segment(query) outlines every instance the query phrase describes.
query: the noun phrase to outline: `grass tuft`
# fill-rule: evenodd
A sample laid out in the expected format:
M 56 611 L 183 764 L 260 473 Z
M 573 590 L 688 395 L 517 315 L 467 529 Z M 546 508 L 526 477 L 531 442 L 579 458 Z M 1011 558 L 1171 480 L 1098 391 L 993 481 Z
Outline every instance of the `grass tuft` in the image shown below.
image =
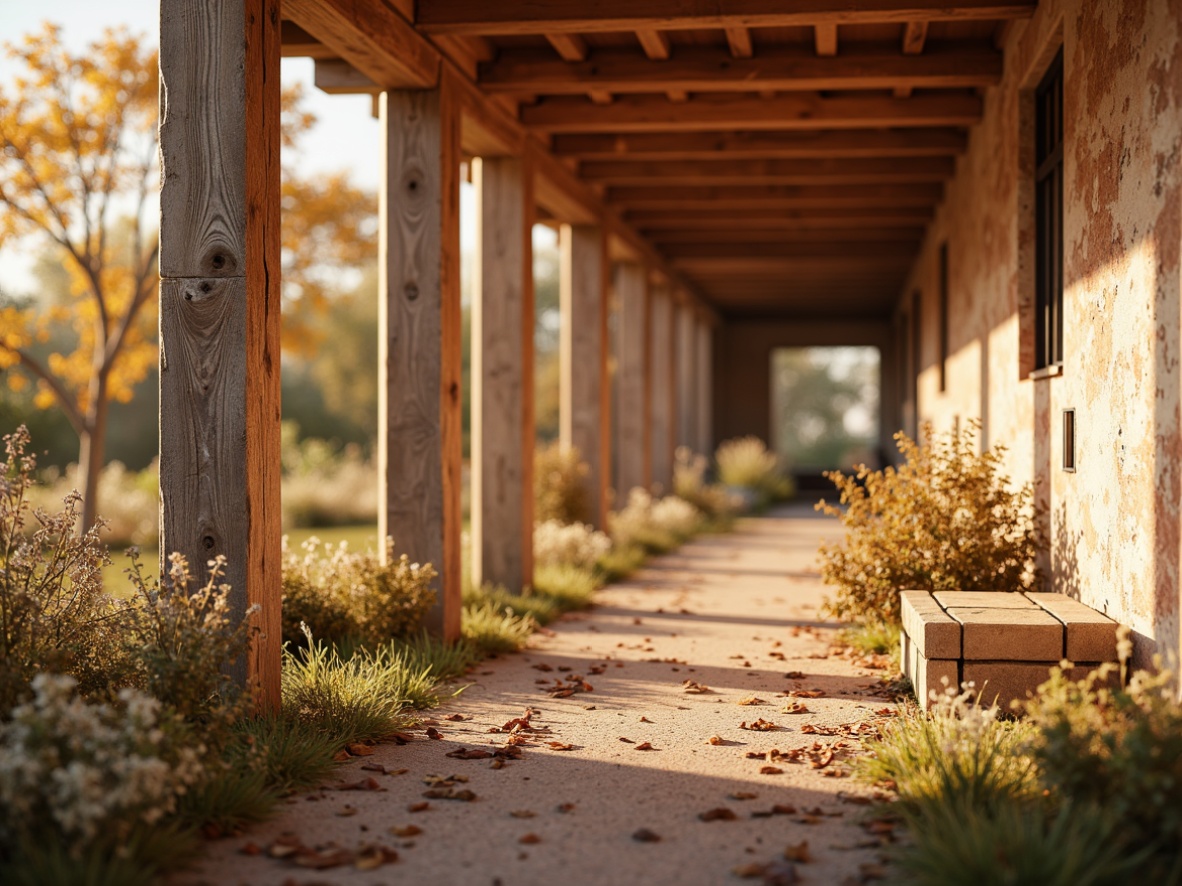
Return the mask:
M 234 726 L 239 742 L 231 751 L 231 766 L 262 769 L 268 785 L 283 793 L 289 792 L 318 784 L 337 767 L 333 757 L 339 749 L 339 743 L 313 726 L 292 716 L 279 715 L 246 718 Z
M 513 594 L 501 585 L 486 584 L 480 588 L 468 588 L 463 594 L 463 603 L 466 608 L 477 609 L 490 606 L 503 614 L 514 614 L 531 617 L 538 625 L 549 624 L 561 614 L 561 610 L 554 600 L 548 597 L 536 594 Z
M 512 611 L 504 612 L 493 601 L 485 601 L 476 605 L 465 606 L 463 612 L 463 636 L 485 653 L 504 653 L 513 652 L 523 648 L 538 625 L 529 614 L 519 615 Z
M 534 568 L 534 596 L 549 600 L 559 610 L 564 612 L 585 609 L 591 606 L 594 594 L 603 584 L 593 571 L 570 565 L 547 565 Z
M 606 584 L 626 579 L 640 569 L 645 563 L 648 558 L 648 552 L 639 545 L 625 545 L 615 547 L 599 560 L 597 568 Z

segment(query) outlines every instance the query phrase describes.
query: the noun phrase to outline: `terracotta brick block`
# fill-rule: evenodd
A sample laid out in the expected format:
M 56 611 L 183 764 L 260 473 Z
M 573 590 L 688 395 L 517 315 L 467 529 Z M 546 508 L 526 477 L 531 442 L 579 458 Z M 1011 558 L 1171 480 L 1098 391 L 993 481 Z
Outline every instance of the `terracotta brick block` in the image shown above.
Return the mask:
M 962 656 L 964 660 L 1046 661 L 1056 663 L 1062 659 L 1064 650 L 1064 626 L 1048 613 L 1037 607 L 1026 609 L 954 608 L 947 610 L 962 626 Z
M 944 609 L 961 608 L 1031 609 L 1037 607 L 1035 603 L 1019 592 L 973 591 L 936 591 L 933 595 Z
M 945 690 L 945 678 L 948 686 L 959 686 L 959 664 L 957 660 L 928 659 L 919 652 L 915 645 L 911 643 L 910 671 L 909 675 L 918 702 L 923 709 L 929 709 L 932 704 L 929 692 L 934 691 L 939 695 Z
M 961 657 L 961 625 L 946 613 L 928 591 L 902 591 L 900 599 L 903 632 L 909 636 L 920 652 L 930 659 L 952 659 Z
M 976 691 L 981 693 L 981 703 L 988 705 L 996 702 L 1002 711 L 1009 712 L 1014 701 L 1024 703 L 1048 677 L 1050 667 L 1058 662 L 1029 662 L 965 661 L 964 666 L 964 681 L 973 683 Z
M 1116 634 L 1117 622 L 1079 601 L 1061 594 L 1051 593 L 1027 593 L 1027 597 L 1064 624 L 1066 631 L 1065 657 L 1072 662 L 1099 662 L 1116 660 Z

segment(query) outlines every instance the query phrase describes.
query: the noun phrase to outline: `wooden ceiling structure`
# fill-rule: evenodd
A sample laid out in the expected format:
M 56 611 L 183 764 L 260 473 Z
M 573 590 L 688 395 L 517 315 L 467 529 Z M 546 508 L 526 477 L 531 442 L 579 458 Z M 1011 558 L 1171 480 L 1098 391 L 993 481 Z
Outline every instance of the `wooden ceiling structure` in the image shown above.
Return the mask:
M 1001 38 L 1010 22 L 1033 15 L 1035 0 L 452 0 L 284 0 L 283 55 L 316 58 L 316 84 L 332 93 L 433 86 L 440 76 L 456 76 L 465 98 L 464 150 L 477 155 L 487 149 L 527 151 L 536 159 L 539 207 L 562 221 L 601 220 L 622 248 L 665 275 L 719 315 L 800 318 L 889 316 L 971 127 L 981 117 L 984 89 L 998 82 L 1002 73 Z

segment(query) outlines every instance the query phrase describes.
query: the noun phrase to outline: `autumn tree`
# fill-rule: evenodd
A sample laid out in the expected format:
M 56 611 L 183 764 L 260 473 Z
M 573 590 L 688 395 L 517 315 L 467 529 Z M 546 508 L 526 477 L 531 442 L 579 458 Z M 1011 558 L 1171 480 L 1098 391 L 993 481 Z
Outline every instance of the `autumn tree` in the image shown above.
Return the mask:
M 72 54 L 62 46 L 60 28 L 48 25 L 19 44 L 6 46 L 9 57 L 23 64 L 24 74 L 15 78 L 11 93 L 0 89 L 0 243 L 31 234 L 47 237 L 59 250 L 70 280 L 70 304 L 0 303 L 0 364 L 9 386 L 19 388 L 31 380 L 38 385 L 37 406 L 61 408 L 78 435 L 83 527 L 93 525 L 97 514 L 96 488 L 103 463 L 107 417 L 111 400 L 127 400 L 155 363 L 157 351 L 148 307 L 156 291 L 157 239 L 143 216 L 156 178 L 157 55 L 125 31 L 108 31 L 82 54 Z M 61 325 L 71 328 L 77 345 L 69 352 L 52 352 L 45 361 L 36 359 L 30 346 Z M 132 221 L 128 238 L 113 237 L 116 212 Z
M 0 369 L 12 389 L 35 383 L 37 406 L 62 410 L 78 435 L 83 527 L 92 525 L 98 513 L 97 486 L 103 463 L 108 411 L 112 400 L 126 402 L 158 362 L 155 326 L 157 224 L 147 217 L 158 182 L 157 131 L 157 54 L 125 30 L 109 30 L 78 56 L 62 45 L 61 28 L 49 24 L 17 45 L 6 44 L 7 55 L 24 66 L 10 95 L 0 88 L 0 246 L 18 237 L 41 236 L 58 251 L 71 280 L 67 302 L 0 300 Z M 352 186 L 344 173 L 301 180 L 286 166 L 282 188 L 283 234 L 284 347 L 308 353 L 318 344 L 316 317 L 342 289 L 341 277 L 376 254 L 376 196 Z M 316 119 L 300 107 L 301 91 L 291 88 L 284 93 L 284 146 L 290 150 Z M 36 346 L 64 328 L 71 330 L 72 349 L 58 348 L 39 360 Z

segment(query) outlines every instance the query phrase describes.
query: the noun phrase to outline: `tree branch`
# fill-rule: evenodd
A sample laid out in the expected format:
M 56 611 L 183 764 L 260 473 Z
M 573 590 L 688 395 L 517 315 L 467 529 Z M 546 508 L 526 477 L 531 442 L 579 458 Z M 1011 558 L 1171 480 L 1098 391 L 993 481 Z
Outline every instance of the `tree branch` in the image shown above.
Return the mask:
M 42 366 L 38 361 L 22 349 L 17 348 L 11 351 L 16 354 L 21 365 L 28 371 L 46 384 L 50 389 L 62 410 L 76 432 L 80 435 L 86 430 L 84 419 L 76 403 L 59 379 Z

